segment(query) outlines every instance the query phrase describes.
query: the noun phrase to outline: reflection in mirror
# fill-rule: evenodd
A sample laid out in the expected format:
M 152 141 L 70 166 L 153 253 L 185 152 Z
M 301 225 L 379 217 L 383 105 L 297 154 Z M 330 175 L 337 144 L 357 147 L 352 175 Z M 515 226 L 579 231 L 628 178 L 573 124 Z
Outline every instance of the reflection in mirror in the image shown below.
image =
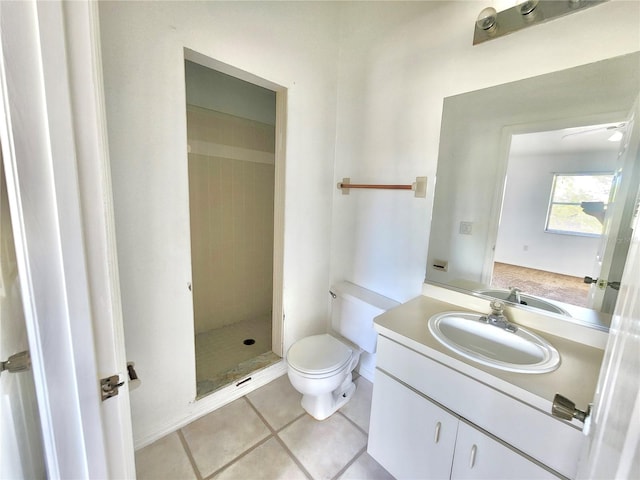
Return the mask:
M 609 141 L 613 134 L 608 125 L 590 126 L 512 136 L 503 198 L 500 224 L 494 254 L 493 276 L 486 280 L 495 288 L 508 289 L 513 286 L 529 294 L 578 306 L 601 310 L 602 296 L 591 295 L 589 285 L 583 282 L 583 277 L 593 275 L 597 279 L 601 270 L 610 268 L 605 265 L 598 266 L 594 263 L 605 244 L 604 227 L 620 204 L 608 203 L 621 141 Z M 557 305 L 539 305 L 540 301 L 520 295 L 519 303 L 564 313 Z
M 637 196 L 640 171 L 638 164 L 638 122 L 633 121 L 633 107 L 639 92 L 640 78 L 640 52 L 448 98 L 444 102 L 440 147 L 426 280 L 483 295 L 498 297 L 526 308 L 537 308 L 578 321 L 607 326 L 615 302 L 630 239 L 629 227 Z M 593 283 L 585 283 L 585 277 L 591 278 Z

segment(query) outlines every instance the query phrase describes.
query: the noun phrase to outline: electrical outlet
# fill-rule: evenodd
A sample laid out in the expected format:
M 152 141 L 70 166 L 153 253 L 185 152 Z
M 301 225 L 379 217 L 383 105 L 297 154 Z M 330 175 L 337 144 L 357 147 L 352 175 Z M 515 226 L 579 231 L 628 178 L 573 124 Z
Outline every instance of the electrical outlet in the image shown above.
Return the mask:
M 461 221 L 460 224 L 459 228 L 459 232 L 460 234 L 471 235 L 472 233 L 473 222 L 467 222 Z

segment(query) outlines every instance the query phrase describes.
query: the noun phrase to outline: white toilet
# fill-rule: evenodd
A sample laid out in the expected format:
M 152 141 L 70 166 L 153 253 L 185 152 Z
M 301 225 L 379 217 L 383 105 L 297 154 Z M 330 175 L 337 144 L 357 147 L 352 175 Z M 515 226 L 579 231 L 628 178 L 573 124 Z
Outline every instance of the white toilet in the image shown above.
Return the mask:
M 332 287 L 331 333 L 309 336 L 294 343 L 287 351 L 288 376 L 294 388 L 303 395 L 301 403 L 306 412 L 318 420 L 326 419 L 350 400 L 356 388 L 352 380 L 352 373 L 361 359 L 373 367 L 377 335 L 374 328 L 373 319 L 385 311 L 398 305 L 395 301 L 349 282 L 342 282 Z

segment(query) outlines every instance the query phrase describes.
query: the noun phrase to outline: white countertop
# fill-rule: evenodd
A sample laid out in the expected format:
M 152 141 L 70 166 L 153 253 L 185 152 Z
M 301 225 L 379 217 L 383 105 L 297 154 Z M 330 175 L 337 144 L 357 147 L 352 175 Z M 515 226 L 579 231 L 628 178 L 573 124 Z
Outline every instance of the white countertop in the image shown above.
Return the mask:
M 575 402 L 577 408 L 584 410 L 593 400 L 603 355 L 602 349 L 574 341 L 532 328 L 530 322 L 525 328 L 534 332 L 550 342 L 560 353 L 560 366 L 553 372 L 538 374 L 513 373 L 482 365 L 457 354 L 438 342 L 429 332 L 428 321 L 431 316 L 446 311 L 474 311 L 463 307 L 425 296 L 420 296 L 375 318 L 376 329 L 380 334 L 459 372 L 543 411 L 550 413 L 554 394 L 559 393 Z M 577 426 L 581 425 L 575 419 L 572 423 Z

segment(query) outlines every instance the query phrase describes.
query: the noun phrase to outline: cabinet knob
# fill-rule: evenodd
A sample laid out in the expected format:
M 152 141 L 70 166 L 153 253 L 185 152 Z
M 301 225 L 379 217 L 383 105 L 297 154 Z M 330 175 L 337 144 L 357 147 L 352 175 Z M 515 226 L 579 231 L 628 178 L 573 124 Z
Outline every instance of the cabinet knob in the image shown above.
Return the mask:
M 435 430 L 434 443 L 436 443 L 436 445 L 439 441 L 441 426 L 441 422 L 437 422 L 436 425 Z

